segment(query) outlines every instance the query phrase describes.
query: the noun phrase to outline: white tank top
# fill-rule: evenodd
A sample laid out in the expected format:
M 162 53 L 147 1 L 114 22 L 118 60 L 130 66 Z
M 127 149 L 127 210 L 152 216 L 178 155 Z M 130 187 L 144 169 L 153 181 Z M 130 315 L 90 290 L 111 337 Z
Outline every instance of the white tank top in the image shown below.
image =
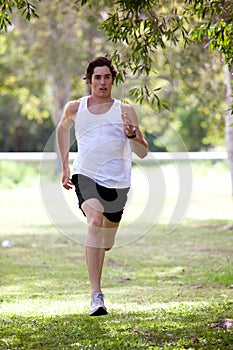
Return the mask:
M 80 99 L 79 109 L 76 116 L 75 123 L 75 134 L 78 145 L 78 151 L 73 164 L 74 173 L 78 174 L 82 174 L 91 178 L 99 184 L 109 188 L 125 188 L 130 186 L 131 180 L 131 167 L 132 155 L 130 143 L 125 134 L 121 114 L 121 101 L 115 99 L 113 104 L 109 111 L 103 114 L 93 114 L 89 112 L 87 105 L 88 95 Z

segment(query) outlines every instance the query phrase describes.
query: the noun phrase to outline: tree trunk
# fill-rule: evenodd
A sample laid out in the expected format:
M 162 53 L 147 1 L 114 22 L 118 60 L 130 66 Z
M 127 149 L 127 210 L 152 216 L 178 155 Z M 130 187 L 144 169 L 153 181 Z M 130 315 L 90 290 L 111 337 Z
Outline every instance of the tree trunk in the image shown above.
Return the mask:
M 56 71 L 53 71 L 51 75 L 51 79 L 52 99 L 52 105 L 51 116 L 54 124 L 56 127 L 62 115 L 65 105 L 70 99 L 71 92 L 70 79 L 68 74 L 67 73 L 57 76 Z
M 56 128 L 63 113 L 65 105 L 70 99 L 71 91 L 71 87 L 69 73 L 65 72 L 61 69 L 52 69 L 50 82 L 51 80 L 52 100 L 51 117 Z M 61 163 L 60 158 L 61 157 L 57 156 L 55 164 L 55 174 L 61 173 Z M 56 141 L 56 137 L 54 137 L 54 149 L 58 156 L 58 151 Z
M 225 127 L 226 145 L 231 176 L 232 196 L 233 194 L 233 119 L 232 108 L 233 100 L 232 96 L 233 90 L 232 84 L 233 78 L 233 65 L 230 70 L 229 67 L 225 65 L 226 86 L 226 100 L 227 104 L 226 121 Z

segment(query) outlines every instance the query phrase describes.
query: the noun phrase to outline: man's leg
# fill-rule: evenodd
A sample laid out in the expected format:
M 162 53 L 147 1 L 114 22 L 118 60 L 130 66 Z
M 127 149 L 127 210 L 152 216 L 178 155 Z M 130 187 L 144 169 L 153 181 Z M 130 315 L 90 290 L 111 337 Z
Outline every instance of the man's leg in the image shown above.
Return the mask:
M 92 292 L 101 291 L 101 287 L 100 284 L 103 264 L 104 260 L 105 252 L 101 231 L 103 222 L 103 207 L 98 200 L 93 198 L 94 199 L 89 199 L 82 204 L 82 210 L 84 211 L 87 218 L 88 227 L 88 231 L 86 240 L 85 245 L 85 254 L 87 267 L 91 286 Z
M 110 221 L 104 216 L 103 215 L 103 220 L 104 238 L 104 245 L 105 251 L 107 251 L 111 249 L 113 247 L 115 239 L 116 234 L 119 226 L 119 222 L 114 222 Z
M 103 216 L 103 208 L 100 202 L 96 199 L 89 199 L 83 203 L 82 208 L 85 213 L 87 217 L 88 228 L 88 232 L 86 241 L 85 246 L 85 250 L 86 262 L 91 286 L 92 292 L 101 291 L 101 279 L 103 263 L 104 263 L 105 252 L 111 249 L 114 243 L 115 236 L 119 225 L 119 223 L 111 222 L 107 218 Z
M 93 198 L 86 201 L 82 204 L 82 209 L 85 213 L 87 218 L 88 226 L 88 231 L 87 238 L 85 244 L 85 251 L 86 261 L 92 292 L 92 296 L 90 316 L 96 316 L 103 315 L 107 314 L 107 310 L 104 304 L 103 295 L 101 289 L 101 279 L 103 264 L 104 263 L 105 251 L 109 250 L 112 248 L 119 223 L 115 223 L 110 221 L 105 217 L 103 215 L 103 207 L 98 200 Z

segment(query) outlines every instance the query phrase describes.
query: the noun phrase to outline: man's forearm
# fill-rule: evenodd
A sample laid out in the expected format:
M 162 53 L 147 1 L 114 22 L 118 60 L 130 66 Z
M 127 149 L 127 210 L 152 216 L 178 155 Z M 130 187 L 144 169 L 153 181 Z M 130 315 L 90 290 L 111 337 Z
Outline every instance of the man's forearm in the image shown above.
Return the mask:
M 68 129 L 63 128 L 60 124 L 57 128 L 56 135 L 58 148 L 60 155 L 63 169 L 66 169 L 64 168 L 68 167 L 69 158 L 70 140 L 70 130 Z
M 144 142 L 140 143 L 142 142 L 137 142 L 137 140 L 133 140 L 135 141 L 131 141 L 133 145 L 132 144 L 132 149 L 135 154 L 139 157 L 142 158 L 146 157 L 148 152 L 148 148 L 146 144 Z
M 131 142 L 131 147 L 133 152 L 137 154 L 138 157 L 142 158 L 146 157 L 146 156 L 148 152 L 148 144 L 140 130 L 141 129 L 137 129 L 137 137 L 132 139 Z

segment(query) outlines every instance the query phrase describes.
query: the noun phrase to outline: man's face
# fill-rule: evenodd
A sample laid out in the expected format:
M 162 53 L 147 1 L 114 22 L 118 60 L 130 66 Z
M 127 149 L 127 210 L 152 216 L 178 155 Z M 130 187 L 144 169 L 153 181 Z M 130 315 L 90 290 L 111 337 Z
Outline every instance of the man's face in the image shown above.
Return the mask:
M 92 94 L 93 94 L 99 97 L 108 97 L 111 95 L 111 91 L 113 83 L 114 82 L 112 76 L 110 69 L 106 66 L 101 66 L 103 67 L 95 67 L 94 70 L 92 77 L 92 80 L 90 84 L 92 88 Z

